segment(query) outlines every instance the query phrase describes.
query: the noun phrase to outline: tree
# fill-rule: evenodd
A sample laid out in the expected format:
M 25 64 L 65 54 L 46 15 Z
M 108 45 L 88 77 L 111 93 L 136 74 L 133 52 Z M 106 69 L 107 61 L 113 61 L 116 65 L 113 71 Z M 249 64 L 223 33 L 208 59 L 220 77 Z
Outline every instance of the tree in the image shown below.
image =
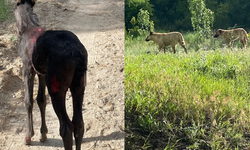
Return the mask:
M 129 29 L 128 28 L 130 35 L 131 35 L 135 36 L 133 37 L 144 34 L 146 32 L 150 31 L 154 31 L 154 25 L 153 21 L 150 21 L 150 19 L 149 12 L 146 10 L 140 9 L 139 13 L 137 15 L 137 19 L 134 17 L 133 16 L 130 22 L 132 24 L 133 28 Z
M 132 18 L 137 16 L 138 12 L 139 14 L 140 9 L 147 10 L 149 14 L 149 16 L 152 16 L 153 14 L 153 6 L 154 5 L 150 4 L 150 0 L 125 0 L 125 22 L 126 30 L 133 28 L 133 26 L 130 21 L 131 21 Z
M 154 10 L 152 18 L 152 21 L 154 21 L 156 30 L 164 30 L 164 32 L 173 31 L 187 30 L 191 30 L 192 29 L 190 17 L 191 17 L 190 12 L 187 6 L 188 6 L 188 4 L 186 0 L 150 0 L 150 3 L 154 5 Z
M 205 4 L 203 0 L 188 0 L 189 5 L 189 9 L 191 13 L 191 18 L 192 26 L 194 30 L 197 34 L 200 41 L 200 42 L 202 41 L 209 36 L 211 32 L 211 28 L 213 24 L 214 18 L 214 13 L 209 9 L 207 9 Z

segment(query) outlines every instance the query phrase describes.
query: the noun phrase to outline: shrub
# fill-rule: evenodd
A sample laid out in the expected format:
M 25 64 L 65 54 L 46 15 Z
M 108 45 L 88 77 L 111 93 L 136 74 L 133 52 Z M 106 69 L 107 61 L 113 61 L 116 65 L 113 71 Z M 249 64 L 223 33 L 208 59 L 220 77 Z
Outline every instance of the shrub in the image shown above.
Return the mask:
M 212 25 L 213 25 L 214 17 L 214 13 L 209 9 L 207 9 L 205 4 L 203 0 L 188 0 L 189 5 L 189 9 L 191 13 L 191 20 L 192 26 L 197 35 L 200 42 L 203 42 L 205 37 L 207 39 L 210 34 Z
M 134 17 L 133 16 L 130 22 L 133 26 L 133 28 L 129 29 L 127 30 L 129 30 L 129 34 L 133 36 L 134 37 L 136 37 L 140 35 L 142 35 L 146 32 L 155 30 L 154 29 L 154 25 L 153 21 L 150 21 L 150 19 L 149 12 L 146 10 L 140 9 L 139 13 L 137 15 L 137 19 Z

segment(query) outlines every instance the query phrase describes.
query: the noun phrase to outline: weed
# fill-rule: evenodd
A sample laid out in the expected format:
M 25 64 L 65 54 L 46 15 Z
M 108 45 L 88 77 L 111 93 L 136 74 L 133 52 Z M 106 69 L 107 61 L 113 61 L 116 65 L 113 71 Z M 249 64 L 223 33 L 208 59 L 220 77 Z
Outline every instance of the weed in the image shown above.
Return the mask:
M 17 40 L 15 36 L 11 36 L 10 39 L 12 42 L 16 42 Z

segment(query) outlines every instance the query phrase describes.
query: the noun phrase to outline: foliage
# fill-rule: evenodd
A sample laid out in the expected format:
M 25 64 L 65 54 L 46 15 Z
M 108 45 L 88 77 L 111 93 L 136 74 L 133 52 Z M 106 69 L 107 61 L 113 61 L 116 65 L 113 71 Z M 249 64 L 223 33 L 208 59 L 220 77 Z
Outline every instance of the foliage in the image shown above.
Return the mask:
M 188 6 L 189 6 L 188 0 L 125 0 L 125 21 L 126 29 L 132 28 L 132 24 L 130 22 L 132 17 L 137 15 L 140 9 L 148 10 L 150 16 L 155 25 L 156 30 L 164 30 L 165 32 L 170 31 L 179 31 L 181 30 L 188 31 L 192 30 L 191 15 L 190 11 Z M 204 0 L 205 6 L 206 4 L 206 9 L 210 9 L 213 13 L 214 18 L 213 29 L 219 29 L 217 28 L 228 29 L 234 27 L 242 27 L 247 29 L 250 28 L 250 18 L 249 14 L 250 6 L 250 1 L 248 0 L 234 1 L 236 0 Z M 200 0 L 196 1 L 199 2 Z
M 205 38 L 207 38 L 210 36 L 211 28 L 213 24 L 214 19 L 213 12 L 209 9 L 207 9 L 205 4 L 203 0 L 188 0 L 189 5 L 189 9 L 191 13 L 191 18 L 192 26 L 197 35 L 200 42 L 203 42 Z
M 249 12 L 250 8 L 250 1 L 248 0 L 235 1 L 233 0 L 227 0 L 227 3 L 229 8 L 228 15 L 230 21 L 231 19 L 231 27 L 235 25 L 237 26 L 235 27 L 240 27 L 249 28 L 250 26 L 249 24 L 250 20 Z
M 190 11 L 189 10 L 187 6 L 188 6 L 187 0 L 150 0 L 150 3 L 155 6 L 153 16 L 151 17 L 155 24 L 155 29 L 158 30 L 164 30 L 164 32 L 170 31 L 187 30 L 185 31 L 192 30 L 190 17 L 191 17 Z
M 150 16 L 152 16 L 153 12 L 153 6 L 150 2 L 150 0 L 125 0 L 125 22 L 126 30 L 131 29 L 134 27 L 131 23 L 131 19 L 136 16 L 137 16 L 138 12 L 139 14 L 140 9 L 147 10 Z
M 0 0 L 0 22 L 6 21 L 5 20 L 10 18 L 10 16 L 11 12 L 9 7 L 10 5 L 10 1 L 5 2 L 5 0 Z
M 250 21 L 250 17 L 248 14 L 250 7 L 250 1 L 248 0 L 234 1 L 236 0 L 206 0 L 205 2 L 207 7 L 211 9 L 214 13 L 215 20 L 214 21 L 214 28 L 216 29 L 220 28 L 229 29 L 235 26 L 237 28 L 239 27 L 250 28 L 250 24 L 249 26 Z
M 140 11 L 137 15 L 137 18 L 138 24 L 140 28 L 143 32 L 147 31 L 154 30 L 154 25 L 152 21 L 150 21 L 150 19 L 149 12 L 146 10 L 140 9 Z
M 155 30 L 154 29 L 154 23 L 151 21 L 150 20 L 149 14 L 147 10 L 140 9 L 139 13 L 137 15 L 137 19 L 134 17 L 133 16 L 130 22 L 133 26 L 133 28 L 131 29 L 127 29 L 129 30 L 129 34 L 133 36 L 134 37 L 136 37 L 145 33 L 146 32 Z

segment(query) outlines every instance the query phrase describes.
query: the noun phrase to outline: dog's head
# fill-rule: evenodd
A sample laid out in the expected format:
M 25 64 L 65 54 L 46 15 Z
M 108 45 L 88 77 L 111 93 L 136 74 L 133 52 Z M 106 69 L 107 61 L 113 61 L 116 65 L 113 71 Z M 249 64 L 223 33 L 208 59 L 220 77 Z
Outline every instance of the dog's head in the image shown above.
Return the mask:
M 34 3 L 38 0 L 17 0 L 17 6 L 19 6 L 21 4 L 25 4 L 26 3 L 30 5 L 32 7 L 36 4 Z
M 146 41 L 150 41 L 151 39 L 152 34 L 153 36 L 153 32 L 150 31 L 150 33 L 145 40 Z
M 16 19 L 17 30 L 20 35 L 27 29 L 29 24 L 32 25 L 39 26 L 39 21 L 36 14 L 32 12 L 34 11 L 33 10 L 32 5 L 31 5 L 28 3 L 21 4 L 21 3 L 18 5 L 17 5 L 14 11 L 14 15 Z M 23 0 L 19 0 L 21 1 Z
M 217 33 L 214 35 L 215 38 L 221 35 L 223 31 L 221 30 L 223 29 L 219 29 L 215 32 Z

